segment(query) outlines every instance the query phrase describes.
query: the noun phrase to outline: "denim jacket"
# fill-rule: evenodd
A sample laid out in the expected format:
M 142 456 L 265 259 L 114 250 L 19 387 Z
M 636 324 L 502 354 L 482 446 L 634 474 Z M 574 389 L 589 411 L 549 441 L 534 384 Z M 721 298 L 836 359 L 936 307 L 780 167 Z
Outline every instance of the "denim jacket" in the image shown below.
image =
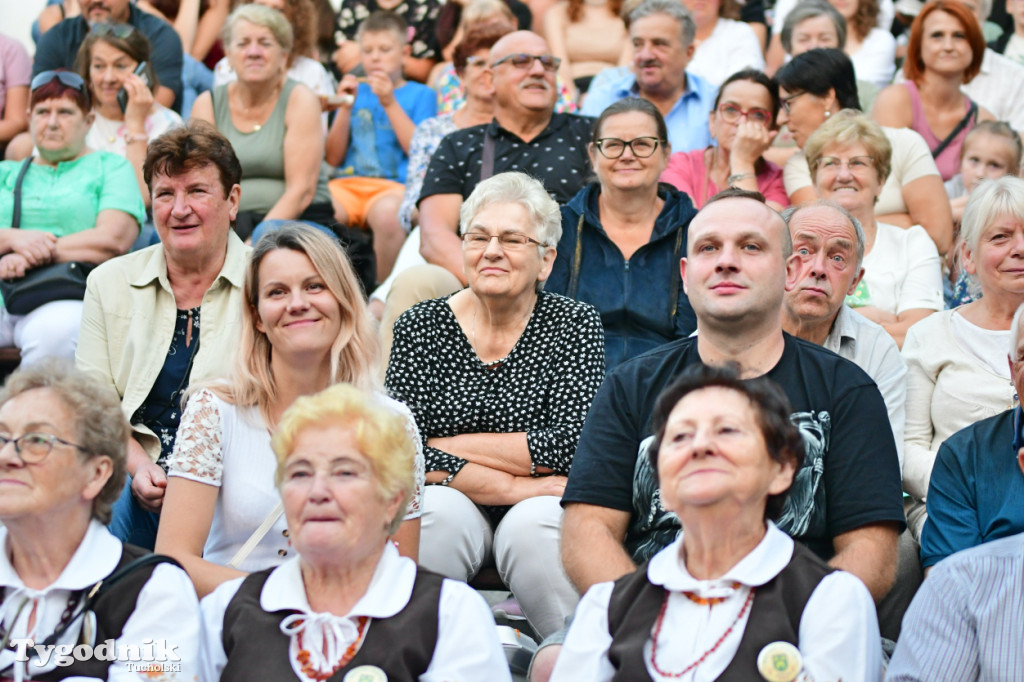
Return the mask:
M 544 288 L 593 305 L 600 312 L 605 331 L 606 362 L 608 371 L 623 361 L 670 341 L 688 336 L 696 329 L 696 318 L 681 284 L 679 262 L 686 249 L 686 230 L 696 211 L 689 196 L 666 184 L 659 184 L 658 194 L 665 202 L 656 222 L 649 242 L 640 247 L 628 261 L 607 235 L 600 223 L 598 204 L 600 185 L 596 182 L 585 187 L 562 208 L 562 232 L 552 273 Z

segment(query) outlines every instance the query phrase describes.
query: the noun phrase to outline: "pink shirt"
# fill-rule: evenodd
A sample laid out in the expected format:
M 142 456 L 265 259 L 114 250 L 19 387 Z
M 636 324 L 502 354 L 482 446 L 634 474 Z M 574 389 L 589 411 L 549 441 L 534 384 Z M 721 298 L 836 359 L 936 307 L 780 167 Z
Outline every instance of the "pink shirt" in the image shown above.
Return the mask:
M 660 180 L 674 186 L 690 196 L 696 208 L 701 209 L 708 199 L 721 191 L 707 176 L 707 170 L 704 159 L 705 149 L 697 149 L 687 152 L 680 152 L 672 154 L 665 171 L 661 175 Z M 782 169 L 768 161 L 762 160 L 763 168 L 756 178 L 759 191 L 769 200 L 784 207 L 790 205 L 784 186 Z
M 959 172 L 960 166 L 961 149 L 967 134 L 977 124 L 977 114 L 974 120 L 970 121 L 944 150 L 938 156 L 935 161 L 943 181 L 949 180 Z M 912 129 L 922 135 L 930 150 L 934 151 L 938 147 L 942 140 L 933 133 L 926 120 L 919 91 L 915 83 L 907 81 L 903 83 L 910 96 L 912 108 Z M 969 110 L 971 103 L 970 98 L 966 98 L 965 116 Z
M 0 34 L 0 119 L 6 102 L 6 92 L 9 87 L 26 86 L 30 84 L 32 64 L 27 52 L 20 42 L 4 35 Z

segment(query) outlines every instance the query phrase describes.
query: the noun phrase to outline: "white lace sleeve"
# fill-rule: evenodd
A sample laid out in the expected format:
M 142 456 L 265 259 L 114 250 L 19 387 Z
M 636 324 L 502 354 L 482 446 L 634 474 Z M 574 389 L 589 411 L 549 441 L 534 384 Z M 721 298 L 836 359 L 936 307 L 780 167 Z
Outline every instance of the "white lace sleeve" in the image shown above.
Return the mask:
M 423 450 L 423 443 L 413 414 L 405 404 L 388 396 L 382 396 L 386 403 L 404 417 L 407 432 L 416 449 L 414 464 L 414 490 L 413 495 L 408 504 L 404 520 L 420 518 L 422 514 L 423 498 L 423 492 L 425 484 L 425 460 Z
M 220 487 L 222 476 L 223 466 L 221 417 L 214 394 L 206 389 L 201 389 L 190 398 L 182 415 L 173 452 L 168 459 L 168 475 L 181 477 Z

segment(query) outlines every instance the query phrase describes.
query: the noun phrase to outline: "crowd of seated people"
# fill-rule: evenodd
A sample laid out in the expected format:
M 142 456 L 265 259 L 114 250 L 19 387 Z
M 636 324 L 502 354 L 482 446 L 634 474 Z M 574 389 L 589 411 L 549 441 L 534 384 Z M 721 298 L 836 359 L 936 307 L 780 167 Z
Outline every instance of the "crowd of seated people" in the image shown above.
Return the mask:
M 170 680 L 821 680 L 1024 679 L 1024 341 L 1024 186 L 1019 112 L 1009 105 L 1024 72 L 1024 2 L 1006 0 L 1007 19 L 983 1 L 779 0 L 769 27 L 762 2 L 678 0 L 345 0 L 337 12 L 320 0 L 57 0 L 41 13 L 34 49 L 0 34 L 0 358 L 9 364 L 0 411 L 0 680 L 135 679 L 135 664 L 93 655 L 102 641 L 173 643 L 182 657 Z M 333 52 L 316 38 L 321 9 L 336 30 Z M 48 645 L 89 648 L 89 656 L 47 657 Z

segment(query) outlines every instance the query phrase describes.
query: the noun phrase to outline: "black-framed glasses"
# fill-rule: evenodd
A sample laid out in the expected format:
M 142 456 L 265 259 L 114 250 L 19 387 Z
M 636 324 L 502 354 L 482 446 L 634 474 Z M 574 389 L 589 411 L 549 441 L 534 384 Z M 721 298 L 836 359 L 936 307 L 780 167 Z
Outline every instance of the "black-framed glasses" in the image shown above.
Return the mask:
M 595 145 L 602 155 L 609 159 L 617 159 L 622 156 L 627 146 L 631 149 L 634 156 L 638 158 L 647 158 L 653 155 L 662 141 L 658 137 L 645 136 L 626 141 L 618 138 L 601 138 L 596 141 Z
M 803 95 L 806 94 L 806 91 L 801 91 L 784 98 L 781 98 L 780 103 L 782 109 L 786 114 L 787 116 L 791 114 L 791 104 L 794 100 Z
M 60 438 L 55 435 L 37 432 L 30 432 L 13 439 L 9 434 L 0 434 L 0 450 L 8 444 L 13 444 L 16 454 L 27 464 L 39 463 L 49 455 L 56 442 L 79 450 L 86 453 L 90 452 L 78 444 Z
M 98 35 L 111 35 L 120 39 L 126 39 L 135 32 L 135 27 L 127 23 L 109 22 L 94 24 L 89 31 Z
M 497 239 L 502 250 L 511 251 L 521 250 L 531 243 L 543 247 L 549 246 L 521 232 L 505 232 L 493 235 L 482 231 L 471 231 L 462 235 L 462 240 L 466 248 L 470 250 L 485 250 L 493 239 Z
M 533 55 L 525 53 L 515 53 L 506 56 L 492 63 L 492 68 L 507 62 L 517 69 L 527 69 L 531 67 L 534 60 L 539 61 L 544 70 L 549 72 L 553 72 L 557 70 L 561 63 L 561 59 L 550 54 L 538 55 Z
M 64 70 L 48 70 L 40 73 L 33 78 L 30 85 L 30 90 L 33 91 L 50 83 L 55 79 L 64 85 L 84 93 L 86 92 L 86 88 L 85 81 L 77 74 L 73 72 Z

